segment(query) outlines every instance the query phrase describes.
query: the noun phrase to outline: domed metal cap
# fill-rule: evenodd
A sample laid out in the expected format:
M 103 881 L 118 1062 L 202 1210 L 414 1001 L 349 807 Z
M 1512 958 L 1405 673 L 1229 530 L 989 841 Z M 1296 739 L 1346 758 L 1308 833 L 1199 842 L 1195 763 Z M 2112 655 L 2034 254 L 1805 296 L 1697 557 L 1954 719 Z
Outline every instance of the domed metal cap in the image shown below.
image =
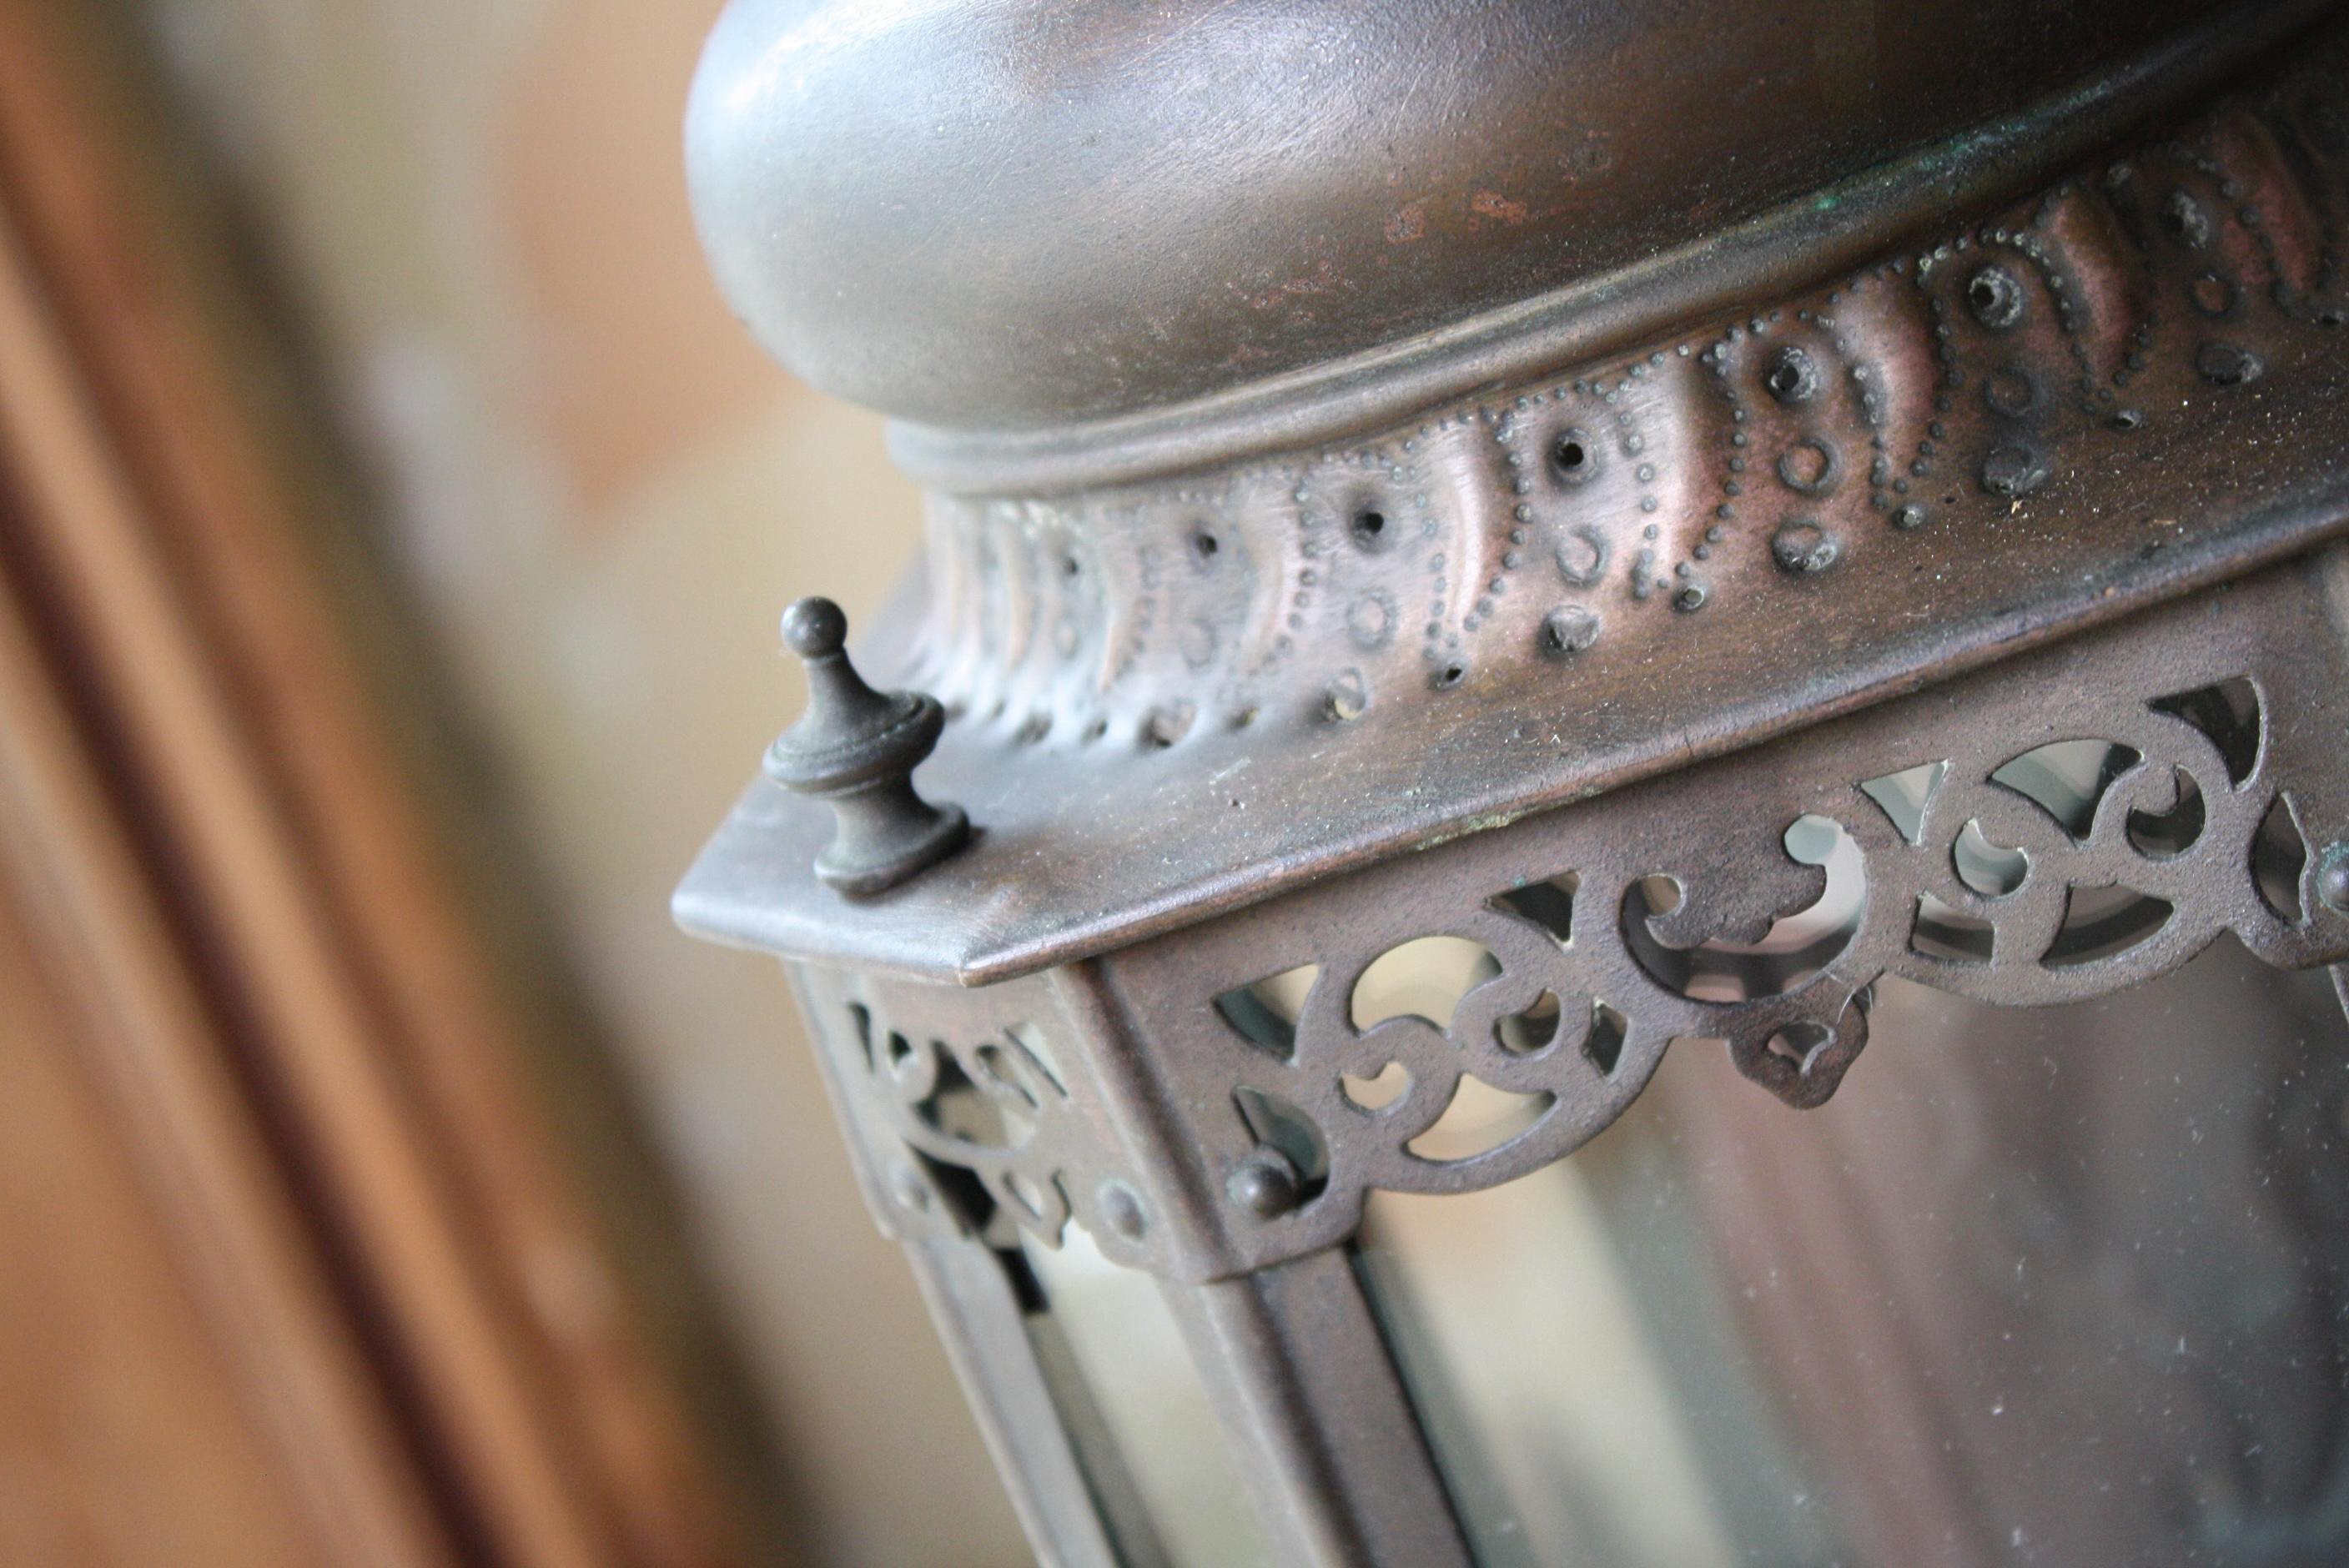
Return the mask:
M 2349 202 L 2349 22 L 2310 26 L 2320 0 L 2262 0 L 2169 26 L 2186 6 L 1926 0 L 1869 31 L 1881 5 L 1397 0 L 1366 8 L 1272 0 L 1048 7 L 1030 0 L 889 0 L 833 9 L 737 0 L 701 76 L 694 152 L 702 217 L 729 292 L 784 356 L 817 379 L 898 412 L 894 449 L 929 486 L 922 560 L 874 650 L 955 712 L 923 774 L 987 825 L 967 851 L 869 910 L 846 909 L 808 873 L 833 824 L 754 788 L 678 894 L 688 927 L 800 956 L 988 983 L 1130 946 L 1378 861 L 1456 841 L 1840 715 L 2299 551 L 2340 525 L 2341 216 Z M 803 785 L 833 777 L 795 732 L 775 771 Z M 912 723 L 860 686 L 839 710 Z M 1250 1174 L 1243 1210 L 1278 1185 Z
M 1434 331 L 1658 255 L 1889 159 L 2037 102 L 2219 5 L 2209 0 L 1970 0 L 1885 9 L 1837 0 L 1411 0 L 1372 7 L 1304 0 L 1173 0 L 1150 5 L 735 0 L 709 38 L 687 125 L 690 185 L 703 240 L 724 293 L 769 350 L 816 386 L 907 420 L 953 430 L 1019 431 L 1110 418 L 1283 376 Z

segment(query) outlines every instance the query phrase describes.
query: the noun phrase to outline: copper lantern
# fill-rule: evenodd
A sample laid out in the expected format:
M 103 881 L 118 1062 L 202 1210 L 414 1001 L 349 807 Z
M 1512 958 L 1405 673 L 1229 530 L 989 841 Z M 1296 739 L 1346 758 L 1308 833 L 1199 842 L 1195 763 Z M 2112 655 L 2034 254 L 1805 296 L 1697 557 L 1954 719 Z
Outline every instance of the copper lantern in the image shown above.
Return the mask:
M 2349 954 L 2349 30 L 2310 4 L 1746 4 L 1744 0 L 910 5 L 735 0 L 709 43 L 688 122 L 688 172 L 712 268 L 751 330 L 795 372 L 891 416 L 894 455 L 928 490 L 924 552 L 850 659 L 838 611 L 806 601 L 785 622 L 815 692 L 677 894 L 682 923 L 787 963 L 874 1215 L 906 1247 L 1038 1553 L 1052 1563 L 2332 1563 L 2349 1560 L 2349 1071 L 2323 967 Z

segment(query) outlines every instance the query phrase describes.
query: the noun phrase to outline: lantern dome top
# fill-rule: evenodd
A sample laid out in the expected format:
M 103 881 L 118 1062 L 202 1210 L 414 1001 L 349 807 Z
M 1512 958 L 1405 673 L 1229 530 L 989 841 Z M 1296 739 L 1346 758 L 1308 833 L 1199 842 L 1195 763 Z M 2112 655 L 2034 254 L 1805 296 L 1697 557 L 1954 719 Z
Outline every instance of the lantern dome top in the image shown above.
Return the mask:
M 1070 6 L 1014 0 L 734 0 L 708 43 L 688 109 L 688 169 L 700 232 L 722 291 L 767 349 L 815 386 L 917 424 L 951 431 L 1029 432 L 1113 419 L 1298 374 L 1447 328 L 1654 258 L 1900 155 L 2022 111 L 2221 8 L 2211 0 L 1971 0 L 1905 8 L 1897 27 L 1845 1 L 1405 0 L 1343 11 L 1293 0 L 1185 0 Z
M 1498 0 L 1362 6 L 884 3 L 832 8 L 734 0 L 700 73 L 689 136 L 698 213 L 722 285 L 765 340 L 807 377 L 894 413 L 894 450 L 931 488 L 920 566 L 857 651 L 876 682 L 928 693 L 945 719 L 920 789 L 968 812 L 968 847 L 864 905 L 850 907 L 819 880 L 832 814 L 759 781 L 678 893 L 689 928 L 797 956 L 988 983 L 1148 941 L 1323 877 L 1500 827 L 1867 705 L 2303 549 L 2343 521 L 2341 215 L 2349 201 L 2349 26 L 2310 0 L 2222 10 L 1946 0 L 1870 34 L 1866 15 L 1798 0 L 1764 16 L 1720 0 L 1624 8 Z M 1420 202 L 1415 239 L 1384 227 Z

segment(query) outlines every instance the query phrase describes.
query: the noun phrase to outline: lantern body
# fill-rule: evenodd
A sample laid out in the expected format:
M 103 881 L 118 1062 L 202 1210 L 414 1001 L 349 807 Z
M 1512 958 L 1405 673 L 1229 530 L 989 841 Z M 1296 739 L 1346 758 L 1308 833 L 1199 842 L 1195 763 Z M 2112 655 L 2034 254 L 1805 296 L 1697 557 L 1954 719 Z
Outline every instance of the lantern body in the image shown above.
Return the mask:
M 1050 1560 L 1463 1563 L 1502 1551 L 1475 1464 L 1381 1252 L 1379 1193 L 1444 1199 L 1535 1179 L 1628 1114 L 1667 1057 L 1720 1049 L 1754 1093 L 1806 1110 L 1833 1097 L 1887 1008 L 1930 1035 L 1927 992 L 1999 1008 L 2076 1007 L 2172 973 L 2219 942 L 2283 971 L 2349 957 L 2349 366 L 2339 245 L 2349 213 L 2349 49 L 2338 29 L 2302 36 L 2189 117 L 2114 143 L 2115 125 L 2208 81 L 2212 52 L 2254 53 L 2292 14 L 2172 40 L 1995 133 L 2081 147 L 2074 170 L 1954 217 L 1937 200 L 1997 183 L 1946 142 L 1694 241 L 1682 270 L 1600 259 L 1606 305 L 1580 284 L 1374 353 L 1344 309 L 1266 335 L 1272 379 L 1204 391 L 1214 313 L 1185 317 L 1181 361 L 1136 360 L 1164 407 L 1012 367 L 1007 428 L 973 431 L 917 399 L 899 448 L 936 484 L 924 569 L 865 645 L 948 716 L 922 786 L 968 811 L 969 845 L 875 898 L 842 899 L 812 871 L 832 829 L 821 807 L 755 783 L 678 895 L 689 927 L 785 955 L 874 1212 L 907 1247 L 1030 1532 Z M 1808 1167 L 1705 1090 L 1684 1119 L 1723 1192 L 1692 1231 L 1723 1260 L 1812 1270 L 1743 1326 L 1776 1343 L 1779 1399 L 1857 1405 L 1807 1417 L 1827 1469 L 1844 1453 L 1843 1542 L 1878 1554 L 1942 1540 L 1955 1562 L 2087 1528 L 2062 1498 L 1925 1457 L 1870 1492 L 1850 1460 L 1941 1429 L 1883 1391 L 1962 1367 L 2064 1385 L 2067 1368 L 1976 1357 L 1927 1333 L 1935 1319 L 2071 1355 L 2022 1289 L 1995 1296 L 1928 1234 L 1845 1257 L 1834 1217 L 1909 1196 L 1895 1150 Z M 2187 1163 L 2189 1193 L 2289 1157 L 2321 1169 L 2339 1128 L 2289 1112 L 2323 1073 L 2286 1047 L 2241 1048 L 2232 1074 L 2179 1055 L 2159 1103 L 2093 1096 L 2067 1134 L 2013 1072 L 1878 1118 L 2016 1119 L 1995 1171 L 2032 1195 L 2105 1191 L 2071 1172 L 2171 1123 L 2269 1130 Z M 2079 1464 L 2083 1487 L 2159 1472 L 2189 1519 L 2158 1540 L 2332 1542 L 2323 1478 L 2200 1477 L 2264 1406 L 2217 1389 L 2207 1426 Z M 2325 1315 L 2337 1285 L 2320 1203 L 2278 1207 L 2244 1179 L 2246 1225 L 2281 1234 L 2259 1302 L 2145 1314 L 2254 1345 L 2261 1367 L 2349 1357 Z M 1115 1336 L 1079 1323 L 1071 1237 L 1143 1346 L 1160 1311 L 1197 1386 L 1119 1390 Z M 2002 1210 L 1983 1209 L 2027 1283 L 2033 1256 L 2091 1316 L 2132 1295 Z M 771 294 L 749 227 L 713 238 L 721 274 L 763 327 L 790 339 L 799 305 Z M 1133 1400 L 1213 1423 L 1212 1454 L 1148 1451 Z M 2086 1250 L 2143 1215 L 2081 1198 L 2067 1232 Z M 860 391 L 877 363 L 823 340 L 808 362 Z M 2320 1407 L 2293 1440 L 2320 1448 L 2344 1418 Z M 722 213 L 756 196 L 705 170 Z

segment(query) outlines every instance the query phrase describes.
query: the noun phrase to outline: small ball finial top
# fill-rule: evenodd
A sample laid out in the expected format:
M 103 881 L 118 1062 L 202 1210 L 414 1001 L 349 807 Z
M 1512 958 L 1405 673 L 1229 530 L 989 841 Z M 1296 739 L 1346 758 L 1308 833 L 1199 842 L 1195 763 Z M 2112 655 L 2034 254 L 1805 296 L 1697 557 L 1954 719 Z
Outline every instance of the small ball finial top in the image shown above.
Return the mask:
M 809 703 L 801 718 L 767 750 L 765 772 L 785 789 L 826 801 L 835 816 L 834 838 L 815 859 L 814 871 L 823 881 L 843 893 L 861 896 L 883 892 L 957 851 L 969 838 L 968 820 L 959 808 L 926 802 L 911 784 L 911 772 L 932 752 L 946 722 L 942 707 L 933 696 L 912 691 L 876 692 L 859 674 L 843 650 L 848 624 L 841 608 L 828 598 L 811 596 L 793 603 L 781 619 L 785 644 L 805 662 Z
M 803 659 L 825 658 L 840 653 L 843 647 L 847 630 L 844 614 L 833 600 L 821 596 L 807 596 L 793 603 L 781 617 L 781 634 L 788 648 Z

